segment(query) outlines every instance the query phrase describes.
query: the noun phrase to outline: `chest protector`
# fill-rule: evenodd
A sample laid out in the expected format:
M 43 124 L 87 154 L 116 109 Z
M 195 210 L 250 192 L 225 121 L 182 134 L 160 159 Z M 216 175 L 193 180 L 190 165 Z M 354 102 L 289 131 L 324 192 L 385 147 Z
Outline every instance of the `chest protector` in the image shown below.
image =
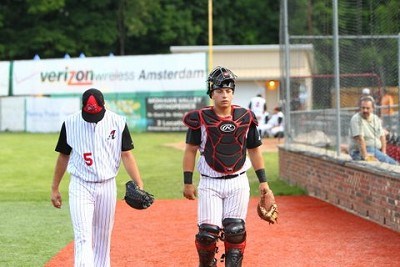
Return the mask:
M 206 161 L 211 168 L 216 171 L 227 174 L 231 174 L 241 169 L 246 159 L 246 137 L 249 127 L 253 123 L 257 126 L 257 121 L 254 117 L 253 113 L 244 108 L 236 106 L 232 106 L 232 118 L 227 119 L 221 118 L 216 115 L 212 107 L 208 107 L 188 113 L 184 118 L 184 123 L 190 128 L 196 130 L 204 124 L 207 134 L 207 138 L 203 153 Z

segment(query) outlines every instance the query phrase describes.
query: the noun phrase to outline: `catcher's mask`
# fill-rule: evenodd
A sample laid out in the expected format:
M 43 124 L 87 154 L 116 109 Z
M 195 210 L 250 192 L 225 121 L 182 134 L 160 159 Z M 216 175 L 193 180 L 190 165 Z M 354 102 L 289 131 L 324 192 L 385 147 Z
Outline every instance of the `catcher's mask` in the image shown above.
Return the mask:
M 82 116 L 85 121 L 93 123 L 96 123 L 103 119 L 105 112 L 104 102 L 104 98 L 102 92 L 97 89 L 91 88 L 84 92 L 82 96 Z
M 210 98 L 213 90 L 221 88 L 231 88 L 234 92 L 235 88 L 235 80 L 237 76 L 230 70 L 224 67 L 223 67 L 217 66 L 219 67 L 214 68 L 210 73 L 207 80 L 208 86 L 207 94 L 208 94 Z

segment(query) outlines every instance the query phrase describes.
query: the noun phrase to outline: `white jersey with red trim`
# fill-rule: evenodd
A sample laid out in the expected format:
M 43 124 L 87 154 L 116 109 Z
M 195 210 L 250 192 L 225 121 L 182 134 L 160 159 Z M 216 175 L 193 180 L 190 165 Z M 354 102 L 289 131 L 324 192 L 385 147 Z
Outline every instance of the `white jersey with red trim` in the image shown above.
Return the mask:
M 126 122 L 125 118 L 113 112 L 107 110 L 102 120 L 97 123 L 89 123 L 84 121 L 80 111 L 69 117 L 65 122 L 67 141 L 68 145 L 72 147 L 72 151 L 70 157 L 68 165 L 68 172 L 76 177 L 89 182 L 101 182 L 113 178 L 117 175 L 121 159 L 122 135 Z

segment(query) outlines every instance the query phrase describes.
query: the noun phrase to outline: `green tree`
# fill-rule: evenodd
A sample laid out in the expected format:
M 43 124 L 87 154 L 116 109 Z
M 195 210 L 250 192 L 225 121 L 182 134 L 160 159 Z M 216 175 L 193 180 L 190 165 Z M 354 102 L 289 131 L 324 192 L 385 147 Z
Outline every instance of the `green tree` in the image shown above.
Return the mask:
M 19 59 L 30 59 L 37 53 L 43 58 L 60 58 L 67 52 L 72 56 L 77 56 L 82 52 L 89 56 L 102 56 L 112 52 L 119 55 L 168 53 L 170 45 L 208 45 L 208 1 L 176 0 L 65 0 L 3 0 L 0 6 L 0 59 L 6 60 Z M 214 44 L 225 45 L 278 43 L 279 27 L 279 2 L 266 3 L 253 0 L 241 0 L 235 1 L 222 0 L 214 2 L 213 16 L 214 22 Z
M 279 41 L 279 1 L 236 0 L 238 1 L 221 0 L 214 3 L 213 16 L 213 20 L 214 44 L 223 45 L 256 44 L 277 44 Z
M 37 52 L 42 58 L 61 57 L 66 53 L 73 55 L 78 55 L 81 51 L 88 55 L 98 55 L 109 51 L 115 42 L 117 34 L 115 20 L 115 16 L 112 12 L 104 12 L 113 6 L 113 0 L 57 0 L 53 1 L 37 0 L 17 0 L 13 1 L 9 0 L 2 4 L 0 9 L 3 25 L 0 37 L 0 43 L 4 45 L 3 52 L 1 56 L 2 59 L 23 59 L 32 58 Z
M 148 11 L 149 16 L 146 18 L 144 26 L 140 32 L 136 30 L 135 23 L 127 23 L 128 29 L 127 34 L 128 36 L 126 48 L 127 54 L 145 54 L 164 53 L 169 52 L 169 46 L 174 45 L 195 45 L 197 40 L 204 30 L 201 25 L 196 23 L 195 13 L 193 11 L 201 5 L 196 1 L 180 0 L 175 0 L 171 1 L 160 1 L 156 4 L 155 2 Z
M 112 53 L 119 55 L 167 53 L 171 45 L 208 45 L 208 1 L 178 0 L 26 0 L 2 0 L 0 6 L 0 60 L 30 59 L 37 53 L 43 58 L 60 58 L 66 53 L 76 57 L 82 52 L 89 56 L 103 56 Z M 275 44 L 279 43 L 279 31 L 280 1 L 236 0 L 213 1 L 213 44 L 218 45 Z M 351 31 L 366 34 L 398 34 L 400 23 L 382 23 L 387 20 L 398 22 L 400 14 L 400 2 L 396 0 L 377 1 L 372 0 L 358 1 L 339 1 L 339 16 L 347 19 L 339 21 L 342 32 Z M 332 34 L 332 2 L 316 0 L 291 0 L 289 4 L 289 28 L 291 35 L 315 35 Z M 362 8 L 362 13 L 345 7 L 346 6 L 356 4 Z M 354 21 L 362 21 L 355 28 Z M 372 20 L 376 28 L 369 28 Z M 373 12 L 376 17 L 370 17 Z

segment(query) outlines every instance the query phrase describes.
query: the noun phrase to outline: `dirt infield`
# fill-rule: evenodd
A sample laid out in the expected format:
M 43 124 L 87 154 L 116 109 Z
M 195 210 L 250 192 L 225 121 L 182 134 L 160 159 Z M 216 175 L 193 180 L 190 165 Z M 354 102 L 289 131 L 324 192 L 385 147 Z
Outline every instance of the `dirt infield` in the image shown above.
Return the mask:
M 257 217 L 256 210 L 257 199 L 252 198 L 249 205 L 249 212 L 246 226 L 248 234 L 247 244 L 243 266 L 314 266 L 400 266 L 400 234 L 346 212 L 320 200 L 306 196 L 289 197 L 284 195 L 276 198 L 280 211 L 280 216 L 278 225 L 269 225 Z M 196 201 L 183 200 L 157 200 L 152 207 L 147 210 L 137 211 L 130 208 L 123 201 L 118 202 L 111 250 L 112 266 L 118 267 L 133 266 L 144 267 L 197 266 L 197 256 L 194 244 L 194 236 L 197 232 L 196 223 Z M 70 243 L 44 266 L 48 267 L 73 266 L 73 244 Z M 224 250 L 221 242 L 219 242 L 220 251 Z M 217 266 L 224 266 L 221 262 Z

